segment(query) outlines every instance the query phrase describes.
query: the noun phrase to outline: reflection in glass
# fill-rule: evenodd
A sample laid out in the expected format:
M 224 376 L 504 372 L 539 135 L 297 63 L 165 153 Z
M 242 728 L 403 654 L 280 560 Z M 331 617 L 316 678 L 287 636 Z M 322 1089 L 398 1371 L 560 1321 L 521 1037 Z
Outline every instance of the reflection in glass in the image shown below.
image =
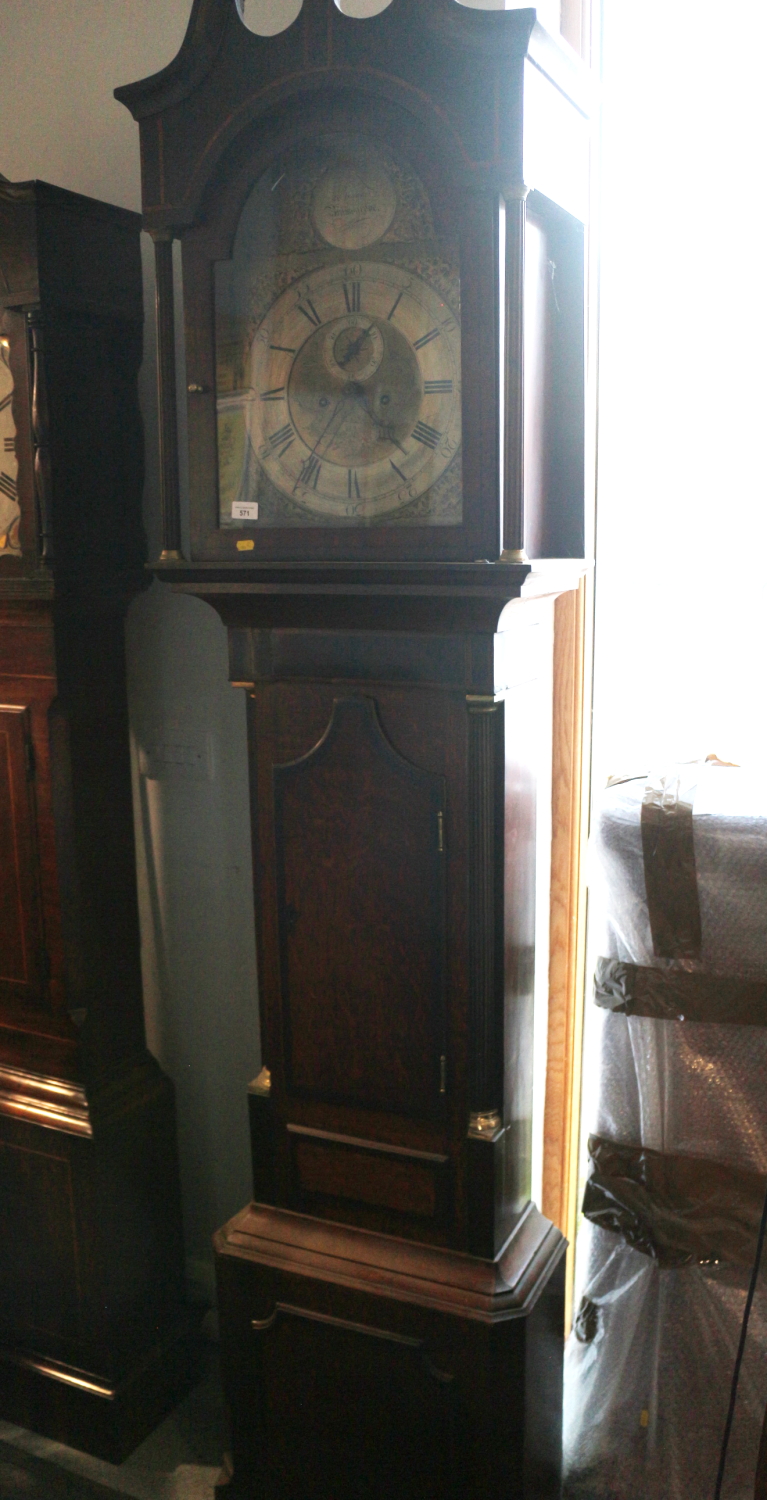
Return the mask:
M 18 470 L 15 447 L 15 427 L 12 410 L 13 380 L 9 365 L 9 349 L 7 340 L 0 340 L 0 563 L 4 557 L 21 555 L 19 538 L 20 516 L 17 487 L 17 476 Z

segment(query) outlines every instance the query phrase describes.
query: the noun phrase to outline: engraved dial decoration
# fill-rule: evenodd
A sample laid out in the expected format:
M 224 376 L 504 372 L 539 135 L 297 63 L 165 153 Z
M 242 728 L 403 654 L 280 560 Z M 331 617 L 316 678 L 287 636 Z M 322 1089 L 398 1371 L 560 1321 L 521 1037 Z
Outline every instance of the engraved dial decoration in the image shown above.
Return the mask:
M 17 463 L 15 449 L 15 428 L 12 410 L 13 380 L 9 366 L 9 351 L 7 339 L 0 339 L 0 563 L 4 557 L 21 555 L 19 539 L 20 511 L 17 492 Z
M 339 517 L 376 516 L 419 497 L 449 466 L 460 443 L 460 349 L 457 322 L 448 306 L 425 280 L 395 265 L 371 262 L 324 268 L 282 295 L 258 330 L 253 347 L 247 425 L 250 446 L 275 486 L 313 511 Z
M 344 250 L 360 249 L 372 244 L 384 235 L 393 221 L 397 205 L 396 193 L 390 175 L 370 156 L 366 159 L 342 161 L 329 166 L 317 185 L 313 197 L 313 215 L 315 226 L 325 241 Z
M 436 238 L 430 203 L 416 174 L 383 145 L 347 132 L 325 136 L 284 158 L 259 179 L 243 209 L 231 260 L 216 267 L 217 396 L 220 524 L 254 526 L 455 525 L 462 517 L 460 296 L 456 248 Z

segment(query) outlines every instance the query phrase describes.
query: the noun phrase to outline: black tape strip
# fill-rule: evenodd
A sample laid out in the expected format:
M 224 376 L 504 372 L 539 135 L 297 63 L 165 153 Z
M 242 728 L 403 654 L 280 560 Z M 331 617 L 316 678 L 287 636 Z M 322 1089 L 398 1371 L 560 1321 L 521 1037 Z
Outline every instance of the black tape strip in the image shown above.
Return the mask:
M 740 980 L 732 977 L 644 967 L 612 959 L 598 958 L 596 966 L 594 984 L 594 998 L 597 1005 L 615 1012 L 661 1019 L 721 1024 L 767 1026 L 767 984 Z
M 765 1190 L 765 1176 L 706 1159 L 655 1152 L 644 1147 L 620 1145 L 594 1135 L 588 1141 L 593 1170 L 586 1184 L 583 1207 L 584 1216 L 603 1229 L 619 1234 L 630 1245 L 655 1260 L 663 1268 L 710 1264 L 724 1261 L 749 1267 L 753 1261 Z
M 682 772 L 676 775 L 664 777 L 659 785 L 648 781 L 641 811 L 641 829 L 648 910 L 655 956 L 667 958 L 699 958 L 701 950 L 701 926 L 693 838 L 693 801 L 696 784 Z

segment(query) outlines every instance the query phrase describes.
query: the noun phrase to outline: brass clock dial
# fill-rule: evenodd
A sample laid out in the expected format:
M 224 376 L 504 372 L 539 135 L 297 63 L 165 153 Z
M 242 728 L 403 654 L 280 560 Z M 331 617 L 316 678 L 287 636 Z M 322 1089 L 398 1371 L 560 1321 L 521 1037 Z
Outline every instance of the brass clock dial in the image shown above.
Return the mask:
M 253 345 L 246 421 L 250 448 L 276 488 L 311 511 L 330 517 L 376 517 L 418 498 L 436 482 L 452 462 L 460 442 L 460 340 L 456 318 L 437 290 L 421 277 L 400 266 L 372 261 L 320 268 L 281 295 L 257 331 Z
M 21 554 L 19 539 L 20 511 L 17 490 L 17 464 L 15 448 L 16 436 L 12 410 L 13 380 L 9 365 L 9 351 L 7 339 L 0 339 L 0 560 L 5 556 Z
M 284 155 L 257 181 L 243 207 L 231 258 L 216 267 L 217 398 L 220 518 L 222 525 L 276 526 L 453 525 L 462 517 L 460 296 L 457 247 L 437 238 L 429 198 L 412 168 L 385 144 L 348 131 L 325 133 Z

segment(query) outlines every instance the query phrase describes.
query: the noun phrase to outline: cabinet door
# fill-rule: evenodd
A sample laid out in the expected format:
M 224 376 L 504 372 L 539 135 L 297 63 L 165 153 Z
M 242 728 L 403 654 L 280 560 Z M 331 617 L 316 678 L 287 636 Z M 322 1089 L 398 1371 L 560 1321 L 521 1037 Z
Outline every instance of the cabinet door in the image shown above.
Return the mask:
M 41 1000 L 44 981 L 44 956 L 38 870 L 33 777 L 34 767 L 29 710 L 23 706 L 0 704 L 0 1000 L 37 1001 Z
M 337 697 L 323 737 L 306 756 L 273 768 L 286 1081 L 291 1093 L 316 1100 L 422 1118 L 440 1115 L 440 1056 L 444 1051 L 444 779 L 403 759 L 384 736 L 373 699 L 362 696 Z

